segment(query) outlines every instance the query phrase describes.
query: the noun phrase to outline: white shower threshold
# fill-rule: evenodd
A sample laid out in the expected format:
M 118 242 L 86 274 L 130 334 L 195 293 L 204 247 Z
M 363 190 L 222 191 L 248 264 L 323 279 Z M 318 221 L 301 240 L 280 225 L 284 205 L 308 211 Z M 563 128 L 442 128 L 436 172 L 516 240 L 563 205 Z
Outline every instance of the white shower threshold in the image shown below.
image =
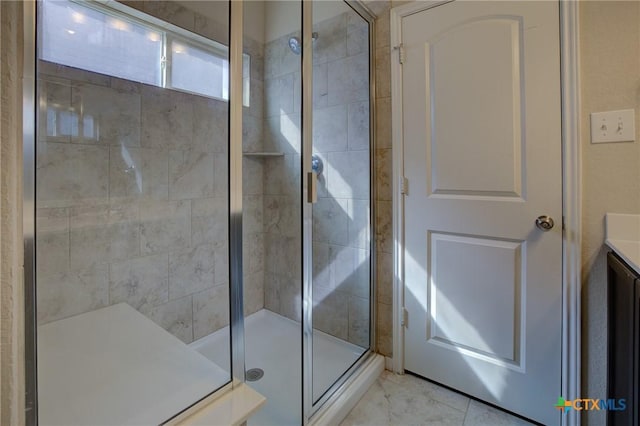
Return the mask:
M 300 425 L 302 399 L 301 382 L 301 336 L 300 323 L 291 320 L 267 310 L 263 309 L 245 318 L 245 351 L 246 369 L 259 368 L 264 371 L 264 376 L 259 380 L 246 383 L 268 399 L 261 411 L 247 421 L 249 425 L 270 426 Z M 330 387 L 333 383 L 339 377 L 357 361 L 366 350 L 358 346 L 321 332 L 314 330 L 313 359 L 313 392 L 316 399 Z M 230 365 L 229 343 L 229 328 L 225 327 L 192 343 L 190 346 L 218 365 L 226 367 Z M 355 386 L 359 391 L 349 393 L 340 399 L 339 407 L 318 414 L 337 420 L 345 416 L 383 369 L 382 356 L 373 369 L 365 367 L 360 369 L 368 374 L 358 381 L 355 377 L 351 380 L 360 384 Z M 373 379 L 367 377 L 373 374 Z

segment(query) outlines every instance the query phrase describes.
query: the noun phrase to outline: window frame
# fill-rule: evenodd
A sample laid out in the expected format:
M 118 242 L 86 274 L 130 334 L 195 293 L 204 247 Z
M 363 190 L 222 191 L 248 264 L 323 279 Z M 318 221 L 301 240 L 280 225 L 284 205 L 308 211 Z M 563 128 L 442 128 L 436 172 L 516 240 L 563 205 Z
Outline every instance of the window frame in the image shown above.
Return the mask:
M 178 91 L 221 101 L 229 102 L 229 78 L 227 78 L 226 93 L 224 83 L 221 97 L 183 89 L 173 86 L 171 79 L 172 59 L 173 53 L 170 46 L 172 41 L 177 41 L 201 50 L 227 62 L 230 69 L 229 47 L 215 40 L 210 39 L 147 14 L 131 7 L 115 2 L 104 3 L 99 0 L 66 0 L 66 1 L 98 12 L 113 18 L 122 20 L 161 34 L 160 47 L 160 62 L 154 66 L 159 68 L 160 74 L 159 85 L 137 81 L 141 84 L 153 85 L 157 87 Z M 250 84 L 244 84 L 243 106 L 250 107 Z M 251 56 L 243 52 L 243 61 L 248 61 L 248 75 L 243 75 L 243 80 L 250 81 Z M 107 75 L 118 78 L 126 78 L 122 76 L 103 73 L 85 68 L 80 68 L 87 71 Z M 39 57 L 45 59 L 43 43 L 38 43 L 40 47 Z M 73 65 L 61 63 L 61 65 L 73 67 Z M 43 0 L 45 3 L 52 0 Z

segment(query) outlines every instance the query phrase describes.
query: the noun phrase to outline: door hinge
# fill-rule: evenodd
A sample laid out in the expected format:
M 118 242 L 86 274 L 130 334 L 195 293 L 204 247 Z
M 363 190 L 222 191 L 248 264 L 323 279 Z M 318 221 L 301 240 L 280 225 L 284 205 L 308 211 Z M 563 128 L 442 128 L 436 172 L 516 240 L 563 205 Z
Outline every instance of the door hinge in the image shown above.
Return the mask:
M 401 326 L 406 327 L 407 327 L 408 323 L 408 310 L 404 307 L 402 307 L 402 313 L 401 322 Z
M 404 63 L 406 60 L 406 54 L 405 49 L 402 43 L 401 43 L 397 46 L 393 47 L 393 50 L 397 50 L 398 52 L 398 59 L 400 64 L 404 64 Z
M 405 177 L 401 177 L 400 182 L 400 190 L 401 194 L 408 195 L 409 185 L 408 179 Z

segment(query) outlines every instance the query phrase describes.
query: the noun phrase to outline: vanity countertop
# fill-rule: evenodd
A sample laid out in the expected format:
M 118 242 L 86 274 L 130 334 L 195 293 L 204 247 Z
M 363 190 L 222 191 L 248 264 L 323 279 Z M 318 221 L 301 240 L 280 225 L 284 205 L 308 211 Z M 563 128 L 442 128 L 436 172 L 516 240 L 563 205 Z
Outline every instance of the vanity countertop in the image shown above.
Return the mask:
M 606 235 L 605 244 L 608 246 L 640 275 L 640 214 L 625 214 L 607 213 L 605 218 L 606 228 Z

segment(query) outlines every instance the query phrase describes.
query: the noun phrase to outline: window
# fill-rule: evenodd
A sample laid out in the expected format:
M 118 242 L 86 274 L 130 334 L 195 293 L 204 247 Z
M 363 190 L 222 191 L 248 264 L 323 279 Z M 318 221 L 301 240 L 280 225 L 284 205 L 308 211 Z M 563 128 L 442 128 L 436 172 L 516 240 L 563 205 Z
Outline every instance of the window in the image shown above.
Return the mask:
M 229 70 L 228 47 L 218 43 L 120 5 L 117 10 L 92 2 L 77 3 L 69 0 L 43 0 L 42 5 L 43 36 L 40 55 L 41 59 L 60 64 L 152 85 L 174 89 L 224 100 L 229 100 Z M 248 85 L 250 70 L 250 57 L 243 54 L 244 105 L 249 106 Z

